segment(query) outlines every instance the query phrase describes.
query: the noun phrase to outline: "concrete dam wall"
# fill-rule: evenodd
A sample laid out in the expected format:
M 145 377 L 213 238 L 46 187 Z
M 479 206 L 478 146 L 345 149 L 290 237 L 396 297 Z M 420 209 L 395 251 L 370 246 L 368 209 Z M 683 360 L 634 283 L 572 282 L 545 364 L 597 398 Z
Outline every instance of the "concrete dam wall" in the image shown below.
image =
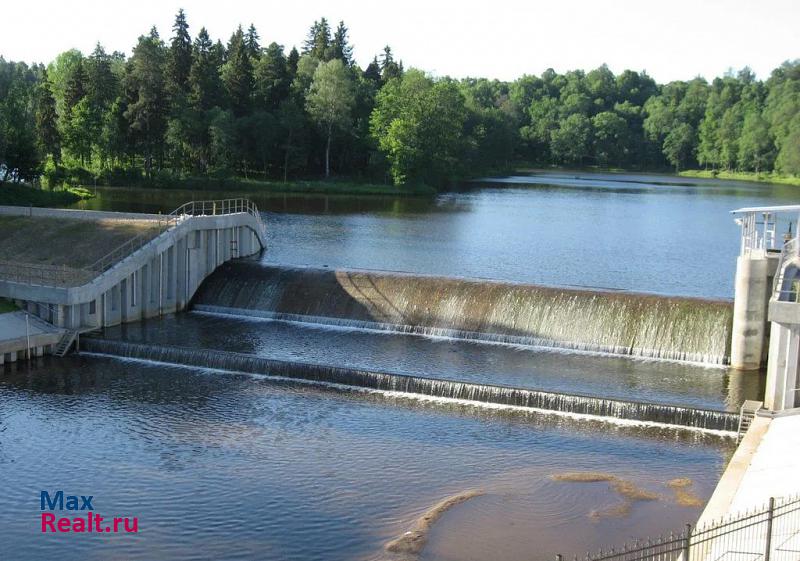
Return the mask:
M 269 267 L 243 261 L 223 265 L 200 286 L 192 303 L 197 310 L 299 322 L 382 330 L 525 345 L 551 347 L 720 365 L 729 363 L 732 302 L 622 292 L 561 288 L 473 279 L 448 278 L 386 272 Z

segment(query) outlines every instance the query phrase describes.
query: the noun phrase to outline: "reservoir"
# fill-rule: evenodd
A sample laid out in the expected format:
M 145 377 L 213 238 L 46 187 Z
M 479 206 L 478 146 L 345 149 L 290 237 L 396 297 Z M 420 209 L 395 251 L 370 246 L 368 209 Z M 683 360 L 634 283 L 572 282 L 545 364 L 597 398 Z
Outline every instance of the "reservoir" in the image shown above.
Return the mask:
M 471 182 L 434 198 L 252 194 L 267 224 L 270 246 L 261 256 L 221 266 L 199 289 L 188 312 L 110 328 L 87 337 L 82 354 L 3 365 L 0 377 L 0 475 L 10 496 L 0 516 L 4 539 L 0 548 L 25 546 L 27 559 L 83 559 L 89 554 L 137 559 L 516 560 L 568 557 L 681 528 L 696 520 L 735 447 L 729 421 L 742 402 L 763 394 L 762 375 L 728 370 L 733 282 L 739 235 L 729 211 L 738 207 L 791 203 L 791 187 L 646 175 L 547 172 Z M 39 491 L 58 488 L 95 496 L 96 510 L 139 517 L 140 534 L 104 537 L 39 534 Z M 166 213 L 190 199 L 232 197 L 238 194 L 98 187 L 96 198 L 82 203 L 81 208 Z M 444 512 L 428 530 L 426 547 L 412 556 L 385 549 L 438 502 L 467 492 L 471 498 Z M 692 481 L 682 501 L 668 483 L 680 477 Z M 519 407 L 513 399 L 533 393 L 540 407 Z M 620 420 L 602 412 L 637 410 Z

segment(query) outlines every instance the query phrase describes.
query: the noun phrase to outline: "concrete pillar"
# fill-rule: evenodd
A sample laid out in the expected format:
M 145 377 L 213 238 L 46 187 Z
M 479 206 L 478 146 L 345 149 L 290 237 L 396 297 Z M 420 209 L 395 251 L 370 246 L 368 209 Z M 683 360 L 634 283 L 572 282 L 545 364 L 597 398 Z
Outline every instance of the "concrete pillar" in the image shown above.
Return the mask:
M 768 364 L 765 394 L 765 408 L 774 411 L 778 411 L 795 407 L 798 392 L 796 390 L 800 385 L 798 377 L 800 354 L 800 325 L 790 325 L 773 322 L 771 330 L 769 360 Z
M 3 365 L 5 362 L 5 353 L 0 353 L 0 365 Z
M 34 356 L 38 357 L 42 357 L 44 353 L 44 348 L 41 346 L 36 346 L 34 350 Z
M 770 260 L 766 257 L 738 256 L 737 261 L 731 351 L 731 365 L 735 368 L 745 370 L 757 370 L 761 367 L 767 333 L 768 302 L 772 287 L 770 280 Z
M 5 362 L 12 363 L 16 362 L 17 358 L 17 353 L 16 351 L 12 351 L 8 353 L 5 353 Z

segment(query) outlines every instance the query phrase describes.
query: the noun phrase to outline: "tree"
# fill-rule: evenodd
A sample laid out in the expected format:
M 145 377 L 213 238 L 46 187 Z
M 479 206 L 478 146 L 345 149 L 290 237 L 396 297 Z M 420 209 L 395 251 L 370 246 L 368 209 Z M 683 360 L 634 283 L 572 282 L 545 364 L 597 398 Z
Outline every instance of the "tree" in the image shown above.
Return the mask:
M 60 137 L 57 126 L 57 117 L 55 100 L 46 72 L 37 85 L 36 89 L 34 113 L 37 145 L 42 156 L 52 156 L 57 163 L 60 159 Z
M 411 70 L 402 76 L 391 80 L 381 89 L 376 98 L 376 106 L 370 121 L 370 130 L 380 149 L 390 163 L 390 173 L 395 184 L 418 183 L 440 185 L 460 174 L 463 169 L 463 159 L 467 146 L 464 136 L 464 127 L 467 117 L 465 101 L 457 86 L 451 81 L 435 82 L 418 70 Z
M 334 34 L 331 49 L 332 49 L 331 56 L 340 60 L 348 67 L 353 64 L 352 56 L 353 52 L 353 48 L 348 41 L 348 30 L 343 21 L 340 21 Z
M 605 165 L 611 163 L 620 164 L 624 154 L 625 144 L 625 140 L 628 133 L 628 123 L 623 118 L 613 111 L 606 111 L 596 115 L 592 119 L 592 126 L 594 130 L 595 154 L 599 162 Z
M 671 130 L 664 140 L 663 148 L 663 152 L 668 161 L 675 167 L 676 172 L 680 170 L 683 165 L 692 158 L 693 150 L 695 143 L 695 133 L 692 127 L 686 123 L 681 123 Z
M 190 81 L 189 81 L 192 64 L 193 51 L 191 38 L 188 31 L 189 27 L 183 8 L 177 13 L 172 29 L 174 34 L 171 40 L 168 58 L 168 66 L 166 74 L 168 91 L 173 96 L 189 94 Z M 207 33 L 205 39 L 207 40 Z
M 244 43 L 246 50 L 251 61 L 255 61 L 259 59 L 261 55 L 260 37 L 253 23 L 251 23 L 245 36 Z
M 254 91 L 259 106 L 273 110 L 277 109 L 280 102 L 288 96 L 290 83 L 289 73 L 286 60 L 283 51 L 283 47 L 273 42 L 267 48 L 263 55 L 256 63 L 254 73 Z
M 757 109 L 746 113 L 739 143 L 739 164 L 741 168 L 753 170 L 757 173 L 770 166 L 774 157 L 774 146 L 769 133 L 769 125 Z
M 125 83 L 128 99 L 125 115 L 131 130 L 131 136 L 144 160 L 145 175 L 150 179 L 155 166 L 160 164 L 160 160 L 163 154 L 164 137 L 168 107 L 166 93 L 164 72 L 166 55 L 164 45 L 158 35 L 154 27 L 149 35 L 140 37 L 129 62 Z
M 213 51 L 213 44 L 205 28 L 201 28 L 193 46 L 193 54 L 188 83 L 190 104 L 197 109 L 205 111 L 222 104 L 222 85 L 219 72 L 220 61 Z
M 381 70 L 381 79 L 384 84 L 393 78 L 397 78 L 401 76 L 403 72 L 402 67 L 402 63 L 397 63 L 394 59 L 391 49 L 388 45 L 384 47 L 384 52 L 382 56 L 380 64 Z
M 562 121 L 557 129 L 551 131 L 551 150 L 555 156 L 569 162 L 582 164 L 584 159 L 589 155 L 593 136 L 592 123 L 589 118 L 581 114 L 572 114 Z
M 322 61 L 329 61 L 332 57 L 330 27 L 326 18 L 322 17 L 319 21 L 315 21 L 309 30 L 307 37 L 304 43 L 303 54 L 308 55 Z
M 244 34 L 240 26 L 230 39 L 227 52 L 227 59 L 221 70 L 221 74 L 234 116 L 239 117 L 246 115 L 249 110 L 253 84 L 253 73 L 251 61 L 244 40 Z
M 800 175 L 800 113 L 791 120 L 789 125 L 779 153 L 777 159 L 777 166 L 779 171 L 786 174 Z
M 338 129 L 346 129 L 351 123 L 351 113 L 354 102 L 353 90 L 349 75 L 342 61 L 338 59 L 334 59 L 328 62 L 320 64 L 317 68 L 306 99 L 307 109 L 310 115 L 325 132 L 326 136 L 325 161 L 325 174 L 326 178 L 330 176 L 330 151 L 333 132 Z

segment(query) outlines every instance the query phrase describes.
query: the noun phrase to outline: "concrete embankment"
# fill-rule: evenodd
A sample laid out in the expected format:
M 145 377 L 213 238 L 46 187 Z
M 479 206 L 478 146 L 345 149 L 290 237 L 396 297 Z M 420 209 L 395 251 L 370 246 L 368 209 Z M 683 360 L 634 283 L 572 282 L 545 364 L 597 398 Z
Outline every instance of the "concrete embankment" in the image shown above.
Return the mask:
M 763 507 L 771 497 L 782 497 L 800 494 L 800 425 L 800 410 L 796 409 L 773 417 L 757 416 L 736 450 L 698 522 L 698 527 L 753 508 Z

